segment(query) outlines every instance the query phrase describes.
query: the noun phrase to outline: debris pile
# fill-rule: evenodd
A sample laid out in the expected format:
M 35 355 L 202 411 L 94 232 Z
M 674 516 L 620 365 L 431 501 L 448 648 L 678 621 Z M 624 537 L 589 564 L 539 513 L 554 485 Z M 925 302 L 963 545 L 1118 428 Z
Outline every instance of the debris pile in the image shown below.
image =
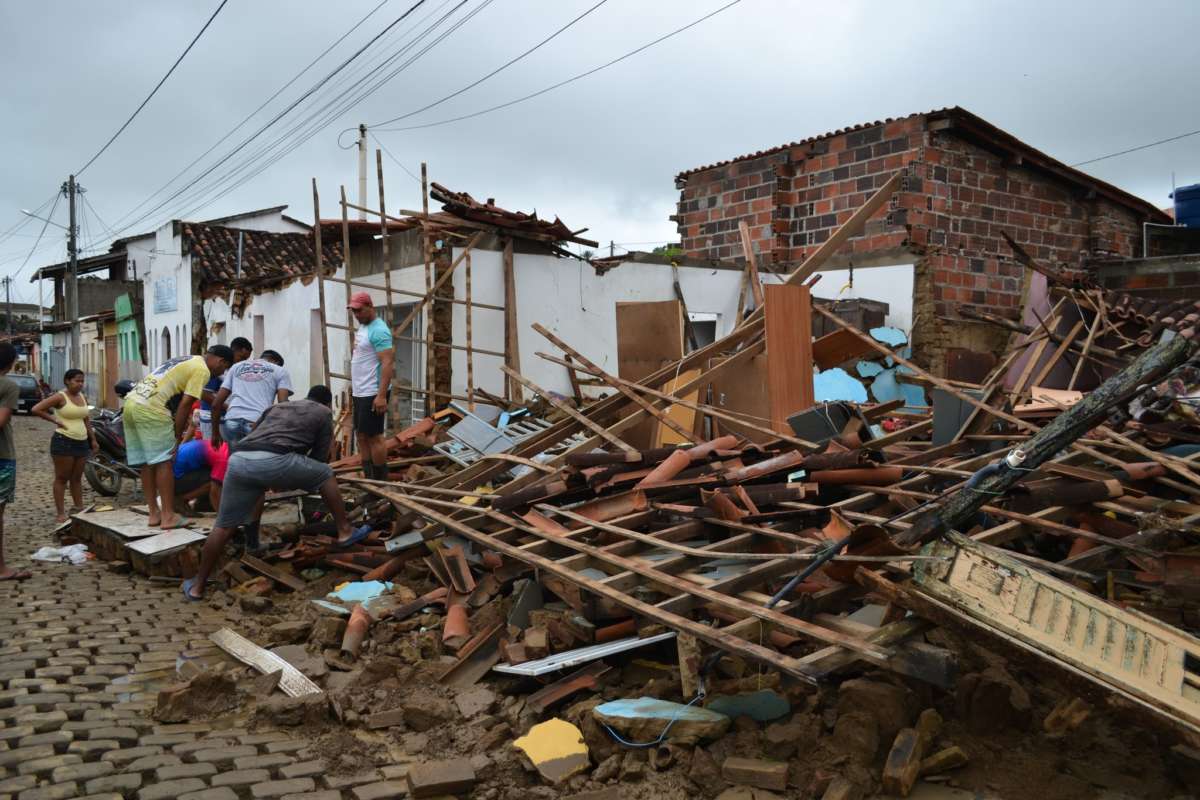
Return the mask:
M 499 399 L 452 405 L 393 438 L 389 481 L 360 479 L 353 455 L 336 464 L 358 515 L 374 532 L 362 545 L 338 551 L 329 522 L 306 500 L 307 524 L 273 533 L 270 555 L 230 562 L 225 573 L 247 612 L 244 638 L 221 634 L 223 648 L 280 684 L 352 728 L 383 733 L 424 760 L 407 773 L 413 797 L 467 793 L 483 798 L 608 791 L 618 783 L 638 784 L 637 793 L 734 797 L 908 795 L 922 781 L 1018 795 L 1036 783 L 1047 797 L 1085 797 L 1090 792 L 1169 795 L 1185 787 L 1200 732 L 1200 582 L 1197 578 L 1200 432 L 1193 401 L 1200 365 L 1192 346 L 1197 306 L 1136 303 L 1039 264 L 1016 248 L 1017 257 L 1047 282 L 1027 308 L 1036 326 L 965 311 L 1013 331 L 1013 347 L 982 383 L 936 377 L 914 363 L 907 343 L 884 331 L 860 331 L 809 298 L 804 283 L 821 264 L 807 262 L 764 300 L 730 335 L 635 380 L 608 374 L 539 325 L 536 329 L 564 354 L 545 357 L 604 384 L 611 393 L 589 404 L 560 397 L 506 366 L 507 375 L 542 400 L 527 410 Z M 770 417 L 715 401 L 713 385 L 765 361 Z M 806 381 L 815 368 L 871 380 L 860 402 L 821 402 Z M 813 311 L 838 329 L 788 351 L 776 331 L 809 331 Z M 993 769 L 1001 750 L 1022 768 Z M 489 206 L 461 197 L 464 208 L 483 216 Z M 1126 718 L 1146 728 L 1129 737 Z

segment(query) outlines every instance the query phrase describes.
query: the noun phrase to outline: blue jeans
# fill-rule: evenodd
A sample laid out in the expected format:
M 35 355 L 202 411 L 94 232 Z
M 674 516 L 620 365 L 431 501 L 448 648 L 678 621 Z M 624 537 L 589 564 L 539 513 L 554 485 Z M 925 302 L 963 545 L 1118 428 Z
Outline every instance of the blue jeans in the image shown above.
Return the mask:
M 222 440 L 226 442 L 232 447 L 243 439 L 251 432 L 253 423 L 248 420 L 236 419 L 222 419 L 220 423 L 220 431 Z

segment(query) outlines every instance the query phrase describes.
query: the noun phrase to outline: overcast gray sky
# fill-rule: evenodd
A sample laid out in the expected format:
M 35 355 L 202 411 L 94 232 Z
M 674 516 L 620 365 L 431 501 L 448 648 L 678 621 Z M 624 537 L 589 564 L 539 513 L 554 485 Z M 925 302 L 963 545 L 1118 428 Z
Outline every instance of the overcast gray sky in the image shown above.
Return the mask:
M 414 172 L 425 159 L 432 179 L 510 208 L 555 215 L 597 239 L 643 248 L 674 238 L 674 175 L 681 170 L 862 122 L 959 104 L 1069 164 L 1200 128 L 1194 55 L 1200 5 L 1188 2 L 825 2 L 744 0 L 709 20 L 608 69 L 514 107 L 444 126 L 377 134 L 388 149 Z M 133 211 L 246 117 L 377 5 L 381 0 L 230 0 L 207 32 L 138 118 L 79 179 L 88 192 L 85 246 L 104 249 L 102 224 L 141 233 L 172 217 L 208 218 L 286 202 L 299 219 L 312 219 L 310 177 L 318 178 L 325 216 L 335 216 L 338 185 L 355 194 L 355 151 L 338 148 L 338 131 L 407 114 L 482 77 L 596 4 L 596 0 L 468 0 L 421 45 L 465 19 L 464 23 L 364 99 L 337 114 L 337 100 L 349 106 L 366 73 L 463 0 L 428 0 L 355 62 L 314 105 L 335 101 L 328 124 L 295 128 L 315 106 L 304 103 L 212 176 L 246 163 L 248 167 L 204 195 L 190 189 L 158 210 L 153 207 L 246 138 L 416 2 L 388 0 L 343 42 L 165 193 Z M 220 0 L 20 2 L 0 1 L 0 274 L 15 273 L 36 241 L 42 223 L 32 220 L 5 238 L 24 208 L 35 209 L 97 151 L 149 92 L 216 8 Z M 467 92 L 395 125 L 433 122 L 497 105 L 597 66 L 720 7 L 728 0 L 608 0 L 537 52 Z M 1200 182 L 1200 135 L 1085 167 L 1094 174 L 1164 207 L 1175 175 L 1178 185 Z M 64 258 L 63 230 L 51 226 L 13 288 L 23 300 L 37 297 L 28 277 L 36 267 Z M 419 184 L 385 156 L 389 207 L 419 204 Z M 314 134 L 281 159 L 248 181 L 236 182 L 267 165 L 259 149 L 293 130 Z M 54 219 L 65 224 L 65 203 L 59 202 Z

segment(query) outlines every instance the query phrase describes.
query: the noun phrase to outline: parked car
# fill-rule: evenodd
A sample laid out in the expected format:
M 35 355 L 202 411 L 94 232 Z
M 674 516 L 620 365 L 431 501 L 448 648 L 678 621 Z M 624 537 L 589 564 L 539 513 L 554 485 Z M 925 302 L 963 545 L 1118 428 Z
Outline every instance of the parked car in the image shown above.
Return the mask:
M 28 374 L 11 374 L 7 376 L 16 383 L 19 389 L 19 401 L 18 410 L 29 413 L 36 404 L 45 396 L 37 378 Z

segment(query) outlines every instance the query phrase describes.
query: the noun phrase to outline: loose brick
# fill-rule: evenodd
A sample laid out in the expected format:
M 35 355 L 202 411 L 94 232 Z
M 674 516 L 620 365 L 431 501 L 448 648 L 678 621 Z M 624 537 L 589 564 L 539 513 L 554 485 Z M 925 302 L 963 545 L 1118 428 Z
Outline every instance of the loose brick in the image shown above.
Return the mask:
M 141 787 L 143 778 L 140 773 L 127 773 L 110 775 L 89 780 L 85 783 L 85 791 L 89 794 L 100 794 L 113 793 L 123 796 L 131 795 Z
M 405 796 L 408 792 L 407 781 L 399 780 L 392 780 L 357 786 L 352 791 L 355 800 L 388 800 Z
M 268 798 L 280 798 L 286 795 L 315 791 L 315 782 L 310 778 L 297 778 L 295 779 L 281 780 L 252 785 L 250 790 L 251 796 L 257 800 L 264 800 Z
M 52 782 L 57 783 L 84 781 L 106 776 L 115 771 L 115 766 L 109 762 L 92 762 L 60 767 L 53 770 L 51 776 Z
M 414 798 L 433 797 L 441 795 L 465 793 L 473 787 L 476 780 L 475 772 L 469 760 L 460 758 L 445 761 L 429 762 L 412 765 L 407 776 L 407 781 L 410 792 Z
M 155 771 L 156 779 L 160 781 L 167 781 L 185 778 L 205 778 L 217 774 L 217 766 L 211 763 L 196 763 L 194 764 L 184 764 L 161 767 Z
M 207 788 L 202 779 L 190 778 L 157 783 L 145 787 L 138 791 L 136 800 L 175 800 L 182 795 L 201 791 Z
M 774 791 L 783 791 L 787 789 L 788 773 L 788 763 L 736 757 L 731 757 L 726 759 L 722 767 L 722 777 L 730 783 L 747 785 Z
M 882 775 L 882 783 L 885 792 L 905 797 L 911 792 L 920 773 L 922 753 L 922 743 L 920 734 L 915 728 L 905 728 L 898 733 L 886 760 Z
M 214 776 L 211 782 L 214 787 L 222 786 L 237 787 L 244 787 L 259 783 L 264 783 L 271 780 L 271 772 L 266 769 L 249 769 L 223 772 Z

